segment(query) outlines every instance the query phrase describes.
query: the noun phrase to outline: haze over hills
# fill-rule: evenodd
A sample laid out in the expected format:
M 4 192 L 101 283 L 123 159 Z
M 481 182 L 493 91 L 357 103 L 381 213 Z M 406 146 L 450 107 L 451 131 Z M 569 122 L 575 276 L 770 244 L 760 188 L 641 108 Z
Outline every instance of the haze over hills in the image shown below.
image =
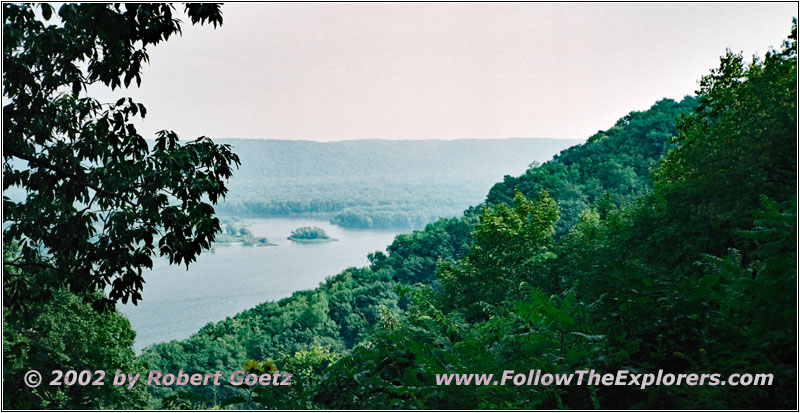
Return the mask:
M 523 138 L 501 139 L 423 140 L 352 140 L 329 142 L 294 140 L 215 139 L 215 142 L 231 144 L 242 160 L 242 166 L 233 179 L 239 181 L 250 179 L 303 177 L 308 178 L 341 177 L 352 178 L 355 173 L 361 176 L 390 176 L 399 175 L 430 178 L 430 172 L 435 171 L 442 177 L 479 177 L 491 179 L 485 175 L 507 174 L 523 172 L 532 161 L 546 161 L 562 149 L 584 141 L 576 139 Z
M 300 216 L 328 219 L 335 224 L 352 228 L 420 229 L 439 218 L 459 216 L 467 208 L 482 202 L 492 185 L 508 175 L 516 176 L 525 172 L 532 163 L 543 163 L 564 149 L 583 142 L 579 139 L 533 138 L 424 140 L 355 140 L 324 142 L 301 140 L 215 139 L 215 142 L 230 144 L 241 161 L 241 166 L 235 171 L 228 185 L 230 191 L 224 202 L 214 207 L 220 214 L 241 217 L 267 217 Z M 13 199 L 22 200 L 26 196 L 20 188 L 10 187 L 4 194 Z M 23 167 L 25 161 L 17 161 Z
M 230 192 L 225 203 L 217 209 L 224 214 L 250 216 L 312 215 L 330 218 L 332 222 L 343 226 L 368 228 L 385 227 L 419 228 L 439 217 L 459 215 L 465 208 L 481 202 L 491 185 L 507 175 L 517 175 L 524 172 L 532 162 L 544 162 L 563 149 L 582 142 L 576 139 L 512 138 L 504 139 L 424 140 L 357 140 L 332 142 L 236 139 L 217 139 L 216 142 L 230 144 L 241 159 L 242 165 L 230 181 Z

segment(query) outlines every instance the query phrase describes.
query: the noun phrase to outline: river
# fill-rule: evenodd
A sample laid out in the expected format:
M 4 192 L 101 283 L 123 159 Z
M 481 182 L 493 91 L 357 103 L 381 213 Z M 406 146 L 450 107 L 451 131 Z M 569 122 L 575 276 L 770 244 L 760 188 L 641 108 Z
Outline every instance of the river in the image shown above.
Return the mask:
M 144 274 L 145 284 L 142 294 L 143 300 L 136 305 L 120 305 L 118 310 L 129 319 L 136 334 L 134 349 L 138 354 L 147 345 L 159 342 L 186 338 L 210 322 L 219 321 L 266 301 L 277 300 L 291 295 L 294 291 L 315 288 L 327 277 L 336 274 L 349 267 L 368 265 L 367 253 L 385 249 L 400 231 L 396 230 L 362 230 L 346 229 L 318 219 L 271 218 L 267 219 L 246 219 L 255 237 L 266 237 L 278 246 L 261 247 L 234 245 L 217 245 L 213 251 L 204 252 L 187 270 L 185 266 L 169 265 L 166 259 L 155 259 L 154 268 Z M 325 243 L 301 244 L 286 240 L 292 230 L 304 226 L 319 226 L 338 241 Z

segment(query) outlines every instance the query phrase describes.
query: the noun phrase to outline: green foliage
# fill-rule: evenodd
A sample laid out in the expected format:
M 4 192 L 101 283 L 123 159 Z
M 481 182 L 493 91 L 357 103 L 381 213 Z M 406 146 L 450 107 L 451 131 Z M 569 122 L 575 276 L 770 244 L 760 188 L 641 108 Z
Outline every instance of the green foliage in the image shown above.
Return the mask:
M 539 285 L 548 284 L 546 261 L 555 257 L 552 251 L 553 225 L 558 218 L 556 203 L 543 192 L 534 203 L 528 200 L 520 193 L 516 192 L 512 207 L 502 204 L 484 209 L 472 234 L 473 242 L 464 258 L 456 265 L 441 264 L 438 271 L 449 303 L 457 307 L 470 308 L 469 317 L 482 317 L 494 312 L 492 308 L 502 302 L 508 291 L 512 291 L 522 282 L 529 282 Z
M 147 113 L 144 106 L 124 97 L 110 105 L 85 95 L 88 86 L 128 87 L 134 78 L 139 85 L 141 67 L 148 59 L 147 49 L 181 32 L 171 4 L 63 4 L 58 11 L 59 24 L 46 23 L 52 16 L 51 5 L 38 5 L 45 20 L 37 19 L 33 5 L 3 3 L 3 94 L 9 98 L 3 109 L 3 189 L 21 188 L 26 198 L 17 202 L 4 195 L 3 243 L 18 242 L 21 250 L 16 260 L 3 264 L 24 269 L 26 281 L 4 286 L 6 305 L 13 308 L 47 299 L 52 290 L 64 287 L 77 294 L 96 298 L 108 306 L 119 300 L 137 302 L 141 297 L 143 267 L 152 267 L 151 256 L 157 253 L 178 264 L 190 264 L 204 248 L 208 248 L 220 226 L 212 206 L 227 193 L 224 183 L 239 160 L 229 146 L 216 144 L 204 137 L 180 146 L 174 132 L 160 131 L 152 148 L 136 130 L 131 120 Z M 222 18 L 217 4 L 188 5 L 184 6 L 191 22 L 221 24 Z M 109 285 L 108 298 L 85 294 L 103 290 Z
M 747 242 L 744 252 L 731 249 L 725 256 L 704 255 L 701 261 L 705 270 L 693 292 L 693 296 L 701 298 L 704 306 L 713 308 L 712 318 L 706 324 L 709 331 L 705 334 L 715 338 L 706 349 L 711 364 L 729 366 L 730 370 L 750 369 L 775 373 L 775 383 L 780 383 L 778 388 L 748 388 L 726 392 L 725 397 L 733 403 L 744 406 L 754 404 L 776 408 L 793 404 L 793 393 L 787 389 L 797 388 L 796 366 L 797 346 L 796 340 L 797 260 L 797 226 L 796 199 L 781 205 L 765 197 L 761 196 L 763 209 L 756 213 L 752 229 L 739 232 Z
M 387 247 L 388 256 L 382 252 L 378 251 L 369 255 L 372 269 L 376 271 L 382 269 L 391 271 L 393 279 L 401 283 L 412 285 L 417 283 L 434 284 L 438 282 L 436 275 L 436 268 L 439 262 L 451 262 L 455 259 L 461 257 L 468 249 L 471 242 L 471 232 L 475 219 L 470 217 L 442 219 L 427 225 L 423 231 L 415 231 L 409 234 L 402 234 L 397 236 L 392 244 Z
M 318 240 L 331 239 L 322 228 L 316 227 L 301 227 L 292 231 L 289 239 L 310 240 Z
M 629 113 L 608 130 L 599 132 L 592 136 L 583 144 L 570 147 L 542 165 L 534 165 L 519 177 L 506 176 L 502 182 L 495 184 L 486 198 L 486 204 L 510 203 L 517 191 L 529 198 L 533 198 L 543 191 L 547 191 L 560 207 L 560 219 L 556 225 L 557 238 L 563 236 L 572 228 L 581 212 L 606 196 L 616 205 L 629 201 L 645 193 L 650 187 L 649 177 L 651 168 L 655 167 L 663 153 L 670 147 L 669 140 L 677 133 L 676 118 L 691 111 L 695 107 L 696 98 L 686 96 L 680 103 L 664 98 L 645 111 Z
M 249 408 L 290 410 L 313 409 L 317 406 L 310 400 L 310 391 L 318 385 L 325 370 L 339 359 L 339 355 L 330 351 L 330 347 L 316 345 L 306 350 L 302 350 L 291 355 L 285 354 L 281 356 L 278 362 L 282 367 L 280 372 L 271 360 L 261 363 L 250 360 L 245 366 L 245 372 L 260 375 L 266 373 L 284 373 L 291 374 L 291 386 L 241 386 L 244 394 L 239 396 L 234 396 L 223 402 L 221 406 L 232 405 L 243 405 Z
M 192 396 L 167 388 L 149 389 L 163 407 L 220 407 L 322 409 L 788 409 L 796 407 L 797 232 L 796 193 L 796 24 L 784 48 L 746 67 L 737 55 L 725 55 L 719 68 L 701 82 L 700 97 L 680 102 L 660 101 L 648 111 L 631 113 L 609 129 L 516 178 L 508 177 L 493 188 L 483 209 L 473 208 L 460 218 L 442 219 L 410 234 L 399 235 L 385 253 L 370 253 L 370 268 L 351 268 L 330 278 L 314 290 L 297 292 L 287 299 L 263 304 L 216 324 L 209 324 L 187 340 L 158 344 L 145 349 L 142 359 L 155 369 L 203 372 L 219 370 L 278 371 L 296 374 L 299 386 L 286 389 L 251 387 L 198 388 Z M 582 368 L 610 372 L 622 369 L 637 373 L 774 373 L 773 386 L 654 386 L 644 389 L 615 386 L 437 386 L 436 374 L 526 372 L 532 369 L 565 374 Z M 652 190 L 647 179 L 654 167 Z M 675 128 L 676 115 L 684 115 Z
M 114 103 L 101 103 L 86 93 L 92 87 L 126 88 L 141 81 L 142 64 L 149 61 L 147 50 L 181 31 L 173 4 L 60 4 L 57 14 L 50 4 L 3 4 L 3 226 L 4 408 L 67 409 L 120 409 L 149 407 L 149 397 L 142 384 L 130 390 L 108 384 L 117 368 L 126 373 L 143 372 L 144 367 L 131 350 L 134 336 L 128 321 L 114 311 L 113 303 L 141 300 L 142 268 L 152 268 L 152 255 L 167 256 L 171 263 L 189 265 L 213 240 L 219 226 L 212 206 L 228 193 L 225 184 L 238 160 L 227 145 L 217 145 L 205 136 L 181 146 L 175 133 L 161 130 L 151 145 L 134 128 L 134 118 L 147 115 L 145 106 L 123 96 Z M 105 386 L 41 386 L 32 390 L 23 384 L 22 376 L 29 369 L 39 370 L 48 381 L 53 370 L 105 370 Z M 186 4 L 183 9 L 192 23 L 222 25 L 222 19 L 218 4 Z M 23 195 L 12 200 L 8 193 L 14 191 Z
M 371 268 L 349 269 L 328 279 L 315 290 L 295 292 L 291 297 L 275 302 L 265 303 L 219 323 L 208 325 L 187 340 L 162 343 L 146 348 L 141 356 L 154 368 L 169 371 L 181 368 L 190 373 L 235 369 L 246 359 L 274 358 L 282 370 L 295 374 L 289 367 L 294 362 L 291 357 L 317 357 L 318 350 L 338 358 L 341 351 L 351 348 L 366 338 L 376 326 L 391 325 L 410 297 L 397 289 L 399 281 L 404 283 L 431 282 L 435 279 L 436 264 L 440 261 L 453 261 L 465 252 L 469 243 L 471 227 L 468 219 L 457 219 L 443 219 L 428 225 L 424 231 L 399 235 L 387 249 L 388 255 L 381 252 L 370 254 Z M 239 395 L 233 388 L 196 388 L 196 393 L 210 400 L 208 407 Z M 296 396 L 279 398 L 287 406 L 317 406 L 305 388 L 290 389 Z M 152 395 L 163 400 L 176 394 L 175 390 L 162 388 L 150 388 Z
M 51 299 L 42 304 L 37 315 L 31 320 L 22 320 L 7 308 L 3 307 L 3 352 L 4 356 L 3 375 L 4 409 L 127 409 L 131 407 L 147 408 L 150 398 L 143 384 L 139 383 L 132 389 L 111 385 L 112 378 L 118 368 L 121 372 L 146 374 L 145 365 L 137 359 L 132 349 L 135 334 L 125 318 L 114 312 L 99 313 L 82 302 L 81 298 L 61 289 L 55 292 Z M 51 371 L 86 370 L 105 370 L 104 386 L 59 385 L 50 387 L 49 383 L 53 378 Z M 30 369 L 40 371 L 44 383 L 35 389 L 30 389 L 24 384 L 23 376 Z
M 769 51 L 763 62 L 757 59 L 746 65 L 741 56 L 730 52 L 721 58 L 720 67 L 701 80 L 700 98 L 694 114 L 683 119 L 680 133 L 675 140 L 676 148 L 668 154 L 654 174 L 654 184 L 664 208 L 669 210 L 665 217 L 668 221 L 662 227 L 672 232 L 657 234 L 671 242 L 683 241 L 688 249 L 720 254 L 728 247 L 739 244 L 732 229 L 748 228 L 752 212 L 759 207 L 759 195 L 765 195 L 773 199 L 784 200 L 796 195 L 797 120 L 796 115 L 797 48 L 795 28 L 781 51 Z M 689 231 L 701 236 L 689 236 Z
M 765 61 L 745 67 L 729 54 L 715 73 L 703 82 L 697 111 L 681 120 L 674 148 L 655 174 L 655 189 L 650 193 L 620 172 L 641 166 L 641 161 L 658 157 L 668 135 L 649 134 L 642 120 L 658 118 L 671 103 L 662 102 L 649 111 L 624 118 L 608 133 L 597 134 L 586 145 L 566 151 L 554 161 L 495 187 L 478 221 L 469 250 L 458 262 L 438 265 L 444 289 L 416 288 L 414 301 L 400 322 L 374 333 L 331 367 L 314 400 L 329 408 L 515 408 L 634 408 L 647 409 L 794 408 L 796 400 L 796 210 L 794 177 L 796 138 L 796 25 L 783 51 L 769 53 Z M 475 372 L 498 373 L 499 366 L 524 371 L 537 367 L 550 372 L 569 372 L 579 368 L 652 372 L 663 369 L 669 372 L 775 373 L 774 386 L 735 387 L 731 386 L 653 387 L 646 390 L 612 387 L 570 387 L 434 386 L 430 377 L 434 373 Z M 522 230 L 526 214 L 505 205 L 512 189 L 551 189 L 563 212 L 576 218 L 554 247 L 555 257 L 535 248 L 548 225 Z M 572 209 L 568 198 L 576 199 L 597 180 L 589 209 Z M 538 277 L 525 276 L 526 263 L 548 262 L 537 269 Z M 605 141 L 628 148 L 631 152 L 601 150 Z M 516 205 L 525 205 L 519 194 L 512 195 Z M 524 279 L 517 288 L 505 280 Z M 650 135 L 652 141 L 630 139 Z
M 296 352 L 311 351 L 317 346 L 328 347 L 333 352 L 342 350 L 361 340 L 380 319 L 382 308 L 397 311 L 399 298 L 395 290 L 396 285 L 387 271 L 374 272 L 368 269 L 351 268 L 327 280 L 314 291 L 300 291 L 283 300 L 265 303 L 216 324 L 209 324 L 187 340 L 162 343 L 144 349 L 142 357 L 153 368 L 169 371 L 182 369 L 189 374 L 220 370 L 229 372 L 237 369 L 247 359 L 263 360 L 269 358 L 279 361 L 279 369 L 295 374 L 281 365 L 288 355 L 294 356 Z M 196 393 L 218 403 L 238 395 L 233 388 L 208 386 L 195 389 Z M 176 392 L 169 388 L 149 388 L 153 395 L 160 399 Z
M 219 407 L 236 406 L 243 407 L 247 409 L 251 409 L 259 405 L 263 408 L 263 406 L 268 405 L 275 399 L 269 387 L 259 386 L 258 384 L 252 385 L 245 384 L 235 385 L 228 383 L 227 386 L 236 390 L 238 395 L 230 397 L 221 403 Z M 270 375 L 278 374 L 277 367 L 270 358 L 263 361 L 253 360 L 247 360 L 242 367 L 245 375 L 255 375 L 259 377 L 265 374 Z M 270 377 L 270 382 L 272 382 L 273 377 Z
M 552 371 L 566 371 L 585 366 L 600 353 L 600 338 L 580 333 L 583 326 L 580 311 L 582 305 L 571 290 L 563 296 L 551 296 L 524 283 L 513 293 L 520 299 L 509 299 L 506 309 L 490 319 L 472 324 L 465 322 L 460 311 L 444 312 L 440 310 L 438 292 L 425 288 L 414 291 L 414 300 L 402 322 L 391 327 L 379 329 L 368 339 L 331 367 L 317 391 L 314 401 L 328 409 L 457 409 L 550 408 L 563 407 L 565 399 L 560 390 L 536 386 L 441 386 L 436 384 L 436 373 L 459 373 L 488 372 L 499 374 L 504 368 L 526 373 L 531 369 L 543 368 Z M 590 406 L 591 398 L 584 387 L 567 396 L 581 401 L 570 405 L 579 408 Z

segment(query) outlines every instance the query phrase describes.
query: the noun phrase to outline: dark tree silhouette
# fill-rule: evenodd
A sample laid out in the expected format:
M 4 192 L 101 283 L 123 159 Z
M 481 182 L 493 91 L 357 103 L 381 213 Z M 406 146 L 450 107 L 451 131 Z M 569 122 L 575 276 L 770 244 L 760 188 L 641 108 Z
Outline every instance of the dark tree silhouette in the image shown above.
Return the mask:
M 3 242 L 18 244 L 18 254 L 4 259 L 4 296 L 9 307 L 45 300 L 58 288 L 68 287 L 74 293 L 101 291 L 110 285 L 109 295 L 94 303 L 109 305 L 119 300 L 137 302 L 141 297 L 142 269 L 151 267 L 153 254 L 167 256 L 171 263 L 189 264 L 211 243 L 220 226 L 212 205 L 227 193 L 225 182 L 240 161 L 227 145 L 217 145 L 204 136 L 181 146 L 175 133 L 165 130 L 158 133 L 154 146 L 147 143 L 131 122 L 134 117 L 146 115 L 146 107 L 127 97 L 109 105 L 87 96 L 87 86 L 100 83 L 113 89 L 141 82 L 141 66 L 148 61 L 147 49 L 181 32 L 181 23 L 172 4 L 63 4 L 55 15 L 51 5 L 3 4 L 3 55 L 3 189 L 22 188 L 25 200 L 3 196 Z M 183 7 L 191 23 L 222 25 L 222 16 L 218 4 L 188 4 Z M 7 271 L 13 267 L 24 271 Z

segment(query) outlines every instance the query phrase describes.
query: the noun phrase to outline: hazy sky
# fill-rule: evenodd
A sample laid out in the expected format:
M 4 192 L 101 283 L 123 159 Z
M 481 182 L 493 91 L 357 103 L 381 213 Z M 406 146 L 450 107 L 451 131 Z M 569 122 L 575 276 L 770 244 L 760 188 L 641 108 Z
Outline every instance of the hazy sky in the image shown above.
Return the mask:
M 174 129 L 182 138 L 213 137 L 331 140 L 376 138 L 421 139 L 536 137 L 585 138 L 600 129 L 606 129 L 631 110 L 643 110 L 662 97 L 678 99 L 697 90 L 697 80 L 716 66 L 725 49 L 763 55 L 770 45 L 778 49 L 789 32 L 797 3 L 607 4 L 370 3 L 228 4 L 223 5 L 224 25 L 220 28 L 190 26 L 184 16 L 184 34 L 150 50 L 150 66 L 145 68 L 141 87 L 102 97 L 129 95 L 148 106 L 148 117 L 139 128 L 148 138 L 155 130 Z

